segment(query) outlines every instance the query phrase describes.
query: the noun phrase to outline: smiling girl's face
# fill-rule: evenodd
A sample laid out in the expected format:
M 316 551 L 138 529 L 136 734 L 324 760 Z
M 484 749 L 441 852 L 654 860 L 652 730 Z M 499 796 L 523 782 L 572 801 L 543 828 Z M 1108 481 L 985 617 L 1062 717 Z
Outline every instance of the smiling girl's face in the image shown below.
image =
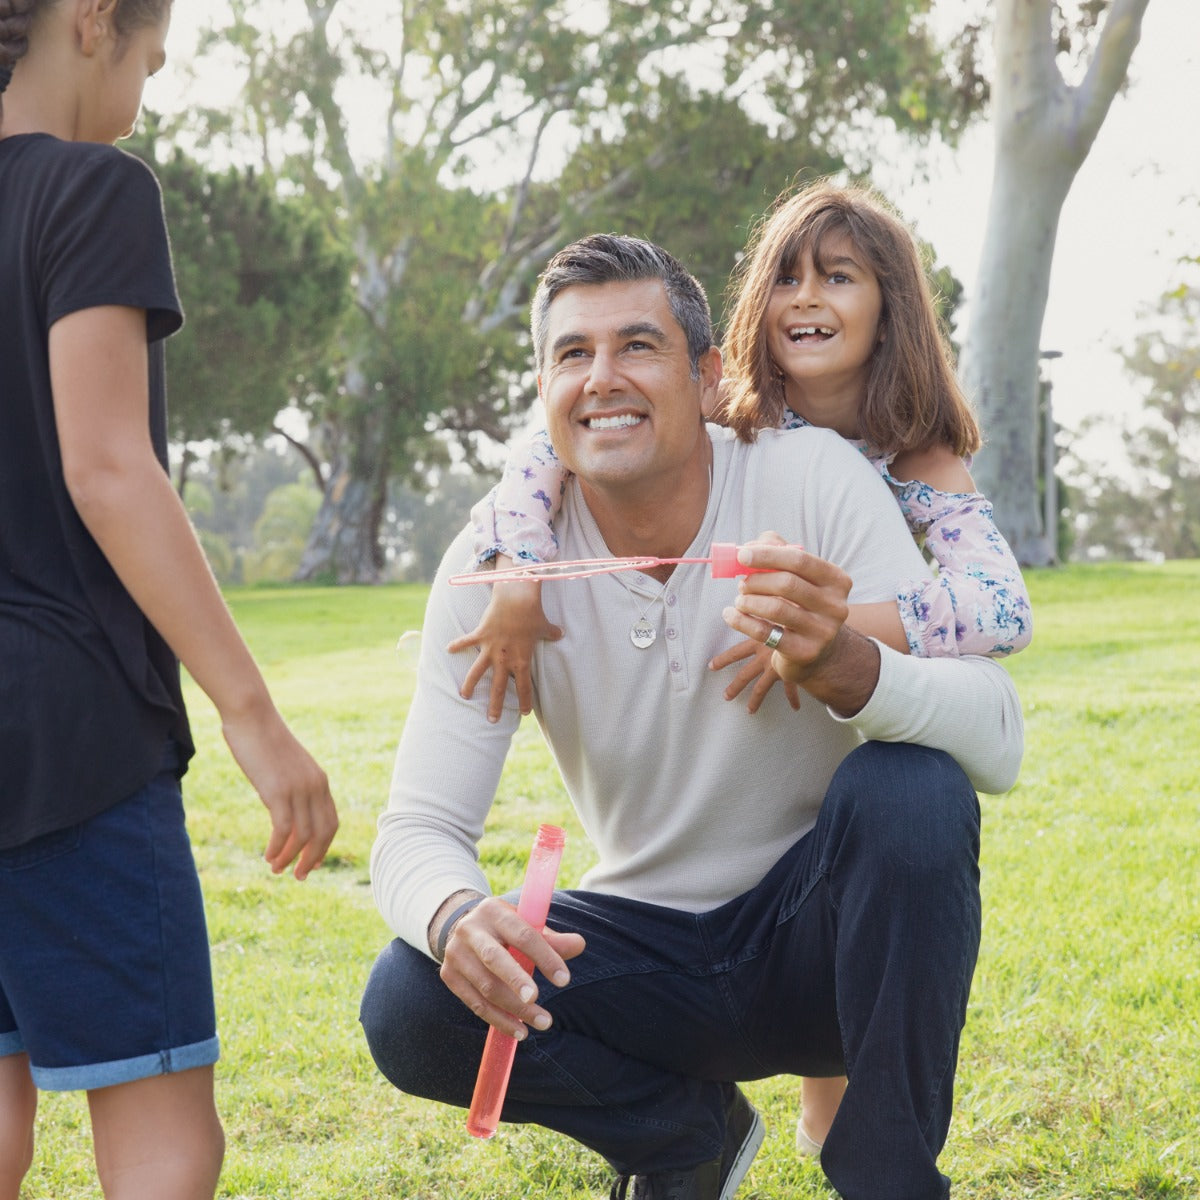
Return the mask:
M 783 373 L 785 394 L 789 407 L 814 424 L 835 429 L 844 436 L 858 436 L 858 410 L 866 394 L 871 358 L 881 337 L 882 293 L 876 276 L 846 234 L 825 237 L 819 263 L 815 261 L 811 246 L 807 246 L 793 263 L 781 268 L 769 298 L 764 323 L 770 357 Z

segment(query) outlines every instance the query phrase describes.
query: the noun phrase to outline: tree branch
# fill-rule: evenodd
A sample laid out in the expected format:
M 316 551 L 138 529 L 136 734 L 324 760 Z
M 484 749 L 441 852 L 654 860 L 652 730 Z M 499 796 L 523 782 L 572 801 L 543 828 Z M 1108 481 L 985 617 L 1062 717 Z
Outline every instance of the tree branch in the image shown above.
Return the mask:
M 1132 54 L 1140 39 L 1142 20 L 1149 0 L 1114 0 L 1106 18 L 1084 79 L 1075 90 L 1075 101 L 1078 118 L 1079 141 L 1083 146 L 1081 162 L 1106 117 L 1112 102 L 1126 77 Z
M 316 79 L 304 89 L 310 101 L 321 117 L 330 144 L 330 158 L 334 167 L 338 172 L 348 199 L 357 206 L 365 198 L 365 186 L 350 153 L 343 113 L 334 100 L 334 85 L 340 73 L 341 65 L 329 44 L 327 24 L 339 0 L 308 0 L 307 6 L 312 29 Z
M 308 445 L 300 441 L 277 424 L 272 424 L 271 432 L 281 437 L 293 447 L 303 458 L 315 477 L 318 486 L 323 494 L 327 485 L 327 481 L 321 461 Z
M 464 307 L 463 322 L 472 326 L 482 318 L 484 310 L 484 298 L 489 293 L 498 274 L 513 252 L 516 242 L 516 233 L 524 214 L 543 135 L 547 126 L 558 110 L 554 109 L 544 112 L 533 137 L 524 177 L 515 192 L 511 212 L 499 253 L 487 263 L 479 278 L 478 287 Z M 555 233 L 559 227 L 557 220 L 554 224 Z M 503 303 L 504 287 L 500 295 Z
M 482 297 L 472 309 L 479 327 L 485 333 L 490 332 L 519 314 L 524 306 L 523 298 L 526 281 L 562 244 L 562 217 L 558 216 L 542 229 L 534 232 L 521 249 L 514 245 L 503 273 L 505 277 L 490 311 L 485 314 Z M 572 197 L 572 211 L 583 216 L 600 201 L 618 193 L 628 186 L 637 171 L 646 169 L 659 170 L 668 162 L 671 156 L 682 152 L 681 147 L 660 147 L 636 169 L 632 165 L 613 176 L 601 187 L 593 188 L 585 195 Z M 492 278 L 503 268 L 499 266 Z

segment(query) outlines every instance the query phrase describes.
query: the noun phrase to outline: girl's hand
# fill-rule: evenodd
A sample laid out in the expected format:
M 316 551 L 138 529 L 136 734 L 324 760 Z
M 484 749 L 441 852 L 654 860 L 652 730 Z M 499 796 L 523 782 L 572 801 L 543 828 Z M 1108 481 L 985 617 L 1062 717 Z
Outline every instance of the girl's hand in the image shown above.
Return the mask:
M 492 724 L 500 720 L 510 675 L 516 681 L 518 702 L 523 716 L 532 711 L 532 684 L 530 665 L 538 640 L 558 641 L 563 635 L 562 629 L 548 622 L 540 603 L 540 583 L 533 580 L 493 585 L 491 598 L 477 629 L 449 643 L 447 650 L 451 653 L 478 646 L 479 653 L 467 674 L 460 695 L 470 700 L 478 683 L 490 667 L 492 674 L 487 717 Z
M 338 827 L 338 818 L 325 773 L 291 732 L 273 705 L 265 703 L 256 710 L 222 718 L 222 732 L 237 763 L 260 797 L 270 816 L 272 829 L 264 855 L 273 872 L 278 874 L 294 861 L 293 874 L 300 881 L 321 864 Z
M 711 660 L 709 666 L 714 672 L 741 660 L 745 663 L 727 687 L 724 694 L 727 700 L 734 700 L 749 684 L 754 683 L 748 702 L 747 710 L 751 715 L 757 712 L 770 689 L 780 677 L 772 665 L 773 652 L 751 638 L 724 651 Z M 785 697 L 794 711 L 800 707 L 799 690 L 795 683 L 784 683 Z

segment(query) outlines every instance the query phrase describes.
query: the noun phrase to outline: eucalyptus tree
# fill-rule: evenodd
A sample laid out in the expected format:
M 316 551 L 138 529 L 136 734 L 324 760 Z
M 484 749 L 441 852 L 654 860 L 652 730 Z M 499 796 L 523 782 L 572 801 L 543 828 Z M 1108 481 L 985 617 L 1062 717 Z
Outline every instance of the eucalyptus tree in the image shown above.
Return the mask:
M 379 532 L 391 478 L 416 482 L 450 442 L 470 461 L 486 438 L 503 439 L 529 403 L 528 349 L 522 331 L 532 280 L 551 253 L 573 237 L 599 227 L 656 238 L 685 258 L 718 298 L 754 215 L 800 174 L 869 166 L 883 127 L 921 138 L 936 129 L 952 137 L 984 94 L 971 52 L 946 59 L 928 21 L 929 0 L 675 0 L 647 5 L 601 0 L 405 0 L 381 7 L 370 0 L 305 0 L 304 5 L 230 0 L 231 21 L 208 38 L 209 52 L 239 61 L 246 82 L 236 108 L 193 114 L 205 146 L 253 159 L 277 183 L 319 201 L 354 253 L 354 320 L 347 332 L 341 383 L 317 427 L 328 479 L 300 572 L 301 577 L 370 582 L 383 571 Z
M 225 451 L 276 430 L 277 415 L 289 406 L 310 414 L 336 387 L 337 335 L 345 311 L 351 256 L 331 239 L 328 225 L 304 197 L 284 197 L 260 174 L 250 170 L 210 170 L 178 149 L 154 166 L 162 185 L 177 283 L 186 320 L 169 344 L 169 437 L 181 450 L 176 485 L 182 496 L 197 444 Z M 131 148 L 153 161 L 156 142 L 152 133 Z
M 1090 550 L 1121 558 L 1192 558 L 1200 556 L 1200 288 L 1192 281 L 1163 296 L 1148 327 L 1139 333 L 1123 356 L 1126 369 L 1145 389 L 1141 411 L 1124 422 L 1125 470 L 1102 469 L 1089 462 L 1081 462 L 1073 491 L 1077 498 L 1081 540 Z
M 977 404 L 988 442 L 974 465 L 975 480 L 993 502 L 997 522 L 1023 564 L 1043 565 L 1054 561 L 1054 530 L 1044 531 L 1038 500 L 1038 358 L 1058 223 L 1064 201 L 1125 78 L 1148 0 L 1083 0 L 1072 5 L 1049 0 L 997 0 L 992 7 L 995 61 L 990 114 L 995 132 L 994 176 L 976 289 L 960 366 L 964 386 Z M 1063 74 L 1073 66 L 1080 79 L 1072 85 Z

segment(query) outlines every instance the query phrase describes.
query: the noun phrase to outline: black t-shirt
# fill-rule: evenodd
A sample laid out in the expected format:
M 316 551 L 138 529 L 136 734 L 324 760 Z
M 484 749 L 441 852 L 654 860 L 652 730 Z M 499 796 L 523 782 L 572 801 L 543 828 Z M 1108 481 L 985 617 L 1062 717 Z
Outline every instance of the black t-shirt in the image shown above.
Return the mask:
M 184 765 L 193 749 L 180 689 L 179 666 L 165 643 L 142 615 L 78 517 L 64 483 L 49 377 L 48 330 L 60 317 L 89 307 L 117 305 L 146 309 L 150 361 L 150 426 L 156 454 L 167 470 L 163 339 L 182 325 L 158 183 L 145 163 L 115 148 L 33 134 L 0 139 L 0 849 L 91 817 L 134 792 L 157 773 L 168 737 L 180 743 Z

